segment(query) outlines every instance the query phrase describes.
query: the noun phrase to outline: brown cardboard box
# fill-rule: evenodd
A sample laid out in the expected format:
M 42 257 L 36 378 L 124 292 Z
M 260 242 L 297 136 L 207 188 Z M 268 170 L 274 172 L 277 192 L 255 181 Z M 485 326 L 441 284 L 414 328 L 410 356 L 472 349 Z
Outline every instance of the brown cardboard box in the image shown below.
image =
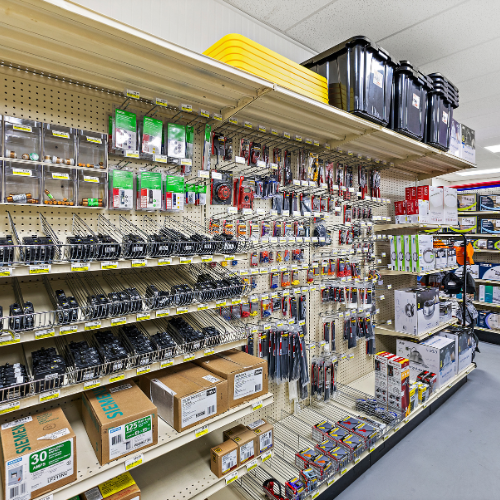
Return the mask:
M 259 437 L 251 430 L 246 429 L 243 431 L 233 435 L 231 439 L 238 445 L 238 465 L 240 466 L 259 455 Z
M 16 498 L 30 499 L 41 496 L 76 480 L 77 472 L 76 455 L 76 437 L 62 409 L 57 408 L 50 411 L 25 417 L 2 425 L 0 433 L 1 441 L 3 498 L 7 499 Z
M 269 423 L 263 419 L 260 419 L 246 426 L 253 431 L 258 438 L 258 455 L 262 454 L 262 453 L 273 448 L 274 438 L 274 432 L 273 425 Z
M 223 439 L 225 440 L 232 439 L 233 436 L 239 434 L 237 433 L 243 432 L 247 430 L 246 426 L 242 424 L 238 424 L 238 425 L 224 431 L 223 432 Z
M 215 374 L 227 380 L 228 384 L 228 399 L 230 408 L 251 400 L 255 399 L 268 392 L 268 376 L 267 361 L 247 354 L 243 352 L 236 352 L 232 350 L 220 354 L 211 356 L 203 359 L 201 358 L 194 361 L 196 363 Z
M 140 500 L 141 496 L 140 490 L 129 472 L 126 472 L 87 491 L 82 494 L 82 500 L 95 500 L 99 499 L 114 500 Z
M 228 410 L 227 384 L 226 380 L 196 365 L 192 365 L 183 370 L 172 370 L 168 369 L 148 374 L 141 377 L 141 387 L 157 406 L 159 416 L 175 429 L 180 432 L 197 425 L 219 414 Z
M 99 462 L 103 465 L 111 461 L 131 454 L 158 443 L 158 427 L 157 408 L 132 380 L 127 380 L 85 392 L 82 397 L 83 402 L 82 419 L 86 430 Z
M 233 440 L 228 440 L 211 449 L 210 456 L 211 454 L 211 471 L 219 478 L 223 476 L 232 470 L 238 468 L 238 446 Z

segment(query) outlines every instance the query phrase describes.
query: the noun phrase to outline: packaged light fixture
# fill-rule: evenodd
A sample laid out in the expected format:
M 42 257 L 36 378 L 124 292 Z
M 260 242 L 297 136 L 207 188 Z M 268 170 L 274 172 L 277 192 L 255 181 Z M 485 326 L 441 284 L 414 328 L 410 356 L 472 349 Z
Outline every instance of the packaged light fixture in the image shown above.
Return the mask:
M 162 206 L 162 174 L 158 172 L 150 172 L 142 171 L 137 174 L 136 181 L 136 210 L 145 210 L 160 209 Z
M 167 128 L 167 156 L 170 158 L 184 159 L 186 156 L 186 127 L 183 125 L 168 123 Z
M 182 211 L 184 208 L 185 194 L 185 190 L 184 177 L 180 176 L 171 175 L 167 175 L 165 181 L 165 209 L 175 211 Z
M 113 124 L 113 139 L 112 143 L 115 148 L 124 151 L 137 149 L 137 129 L 136 114 L 120 109 L 116 109 Z
M 134 176 L 133 172 L 124 170 L 114 169 L 109 172 L 109 207 L 115 209 L 133 209 L 133 187 Z
M 162 133 L 163 125 L 162 121 L 145 116 L 141 125 L 141 153 L 145 155 L 160 155 L 162 150 Z

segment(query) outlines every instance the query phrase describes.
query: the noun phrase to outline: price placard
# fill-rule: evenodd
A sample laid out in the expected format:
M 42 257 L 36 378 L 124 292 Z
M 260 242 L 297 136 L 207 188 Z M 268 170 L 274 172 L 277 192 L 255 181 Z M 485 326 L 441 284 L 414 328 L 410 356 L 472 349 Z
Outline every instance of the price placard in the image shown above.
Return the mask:
M 144 461 L 144 456 L 141 452 L 141 454 L 136 455 L 129 459 L 125 461 L 125 471 L 128 471 L 136 467 L 141 465 Z
M 195 359 L 195 355 L 191 353 L 187 354 L 185 354 L 183 360 L 185 362 L 191 361 Z
M 161 310 L 157 310 L 156 313 L 156 318 L 158 318 L 165 317 L 170 315 L 170 309 L 163 309 Z
M 109 382 L 112 383 L 120 381 L 125 379 L 125 375 L 124 373 L 121 373 L 114 375 L 111 377 L 110 376 Z
M 232 483 L 238 479 L 238 472 L 237 470 L 227 475 L 225 481 L 226 485 L 228 485 Z
M 77 326 L 73 325 L 69 325 L 71 326 L 61 326 L 59 330 L 59 334 L 62 335 L 76 333 L 78 330 Z
M 116 269 L 118 268 L 118 262 L 116 261 L 107 261 L 105 262 L 101 262 L 100 264 L 101 270 L 105 270 Z
M 90 264 L 88 263 L 71 262 L 71 271 L 74 272 L 82 272 L 89 271 L 89 268 Z
M 101 384 L 101 380 L 99 379 L 93 379 L 84 383 L 83 389 L 84 391 L 93 389 L 99 387 Z
M 151 319 L 151 315 L 150 312 L 145 312 L 141 313 L 137 313 L 136 315 L 136 319 L 138 322 L 141 321 L 145 321 Z
M 258 465 L 257 459 L 253 459 L 248 462 L 247 462 L 246 466 L 247 472 L 252 470 L 255 469 Z
M 163 99 L 156 97 L 155 102 L 157 106 L 168 107 L 168 101 L 165 99 Z
M 60 390 L 58 389 L 56 390 L 48 391 L 41 394 L 40 394 L 39 398 L 39 402 L 42 403 L 56 399 L 60 398 Z
M 52 267 L 48 264 L 43 264 L 41 265 L 34 265 L 30 266 L 29 270 L 29 274 L 31 275 L 35 274 L 46 274 L 50 273 Z
M 84 330 L 87 331 L 95 330 L 101 328 L 101 321 L 95 321 L 91 322 L 88 322 L 84 324 Z
M 181 104 L 181 110 L 185 112 L 191 113 L 193 110 L 192 105 L 190 104 Z
M 171 359 L 164 360 L 160 362 L 160 368 L 165 368 L 171 366 L 173 366 L 174 362 L 174 360 L 170 358 Z
M 195 437 L 198 438 L 208 434 L 209 430 L 209 426 L 207 425 L 205 425 L 195 430 Z
M 131 262 L 131 267 L 134 268 L 146 267 L 147 265 L 147 259 L 133 259 Z
M 177 307 L 176 311 L 178 315 L 179 314 L 183 314 L 188 312 L 188 307 Z
M 0 415 L 2 415 L 20 409 L 20 401 L 11 401 L 11 402 L 0 405 Z
M 35 332 L 35 339 L 37 340 L 45 338 L 54 337 L 55 335 L 55 331 L 52 327 L 51 329 L 47 329 L 41 330 Z
M 262 408 L 263 407 L 263 403 L 262 401 L 258 401 L 252 404 L 252 411 L 255 411 Z
M 136 372 L 138 376 L 141 375 L 148 373 L 151 371 L 151 366 L 149 365 L 145 365 L 141 367 L 139 367 L 137 368 L 137 372 Z
M 168 265 L 172 264 L 172 258 L 170 257 L 168 258 L 166 258 L 158 259 L 157 264 L 160 266 Z

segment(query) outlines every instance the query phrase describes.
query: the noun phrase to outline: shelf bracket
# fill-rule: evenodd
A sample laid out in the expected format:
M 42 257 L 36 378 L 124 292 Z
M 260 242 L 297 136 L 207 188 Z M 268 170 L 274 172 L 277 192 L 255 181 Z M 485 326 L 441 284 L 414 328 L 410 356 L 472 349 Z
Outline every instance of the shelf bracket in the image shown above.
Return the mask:
M 343 139 L 337 141 L 329 142 L 330 147 L 333 148 L 339 147 L 368 135 L 370 135 L 378 131 L 376 130 L 366 130 L 359 134 L 350 134 L 346 135 Z

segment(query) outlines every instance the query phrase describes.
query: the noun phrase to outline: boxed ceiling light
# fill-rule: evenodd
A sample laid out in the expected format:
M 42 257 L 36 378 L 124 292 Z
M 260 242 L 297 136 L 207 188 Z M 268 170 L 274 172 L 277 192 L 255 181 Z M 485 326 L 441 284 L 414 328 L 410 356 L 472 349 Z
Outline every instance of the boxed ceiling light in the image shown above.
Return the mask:
M 395 327 L 396 331 L 417 335 L 436 327 L 439 323 L 439 308 L 438 289 L 434 288 L 411 288 L 395 290 L 394 294 L 395 310 Z
M 476 193 L 471 193 L 473 194 L 468 193 L 464 194 L 460 193 L 457 193 L 457 207 L 458 212 L 475 211 L 477 206 L 476 197 Z

